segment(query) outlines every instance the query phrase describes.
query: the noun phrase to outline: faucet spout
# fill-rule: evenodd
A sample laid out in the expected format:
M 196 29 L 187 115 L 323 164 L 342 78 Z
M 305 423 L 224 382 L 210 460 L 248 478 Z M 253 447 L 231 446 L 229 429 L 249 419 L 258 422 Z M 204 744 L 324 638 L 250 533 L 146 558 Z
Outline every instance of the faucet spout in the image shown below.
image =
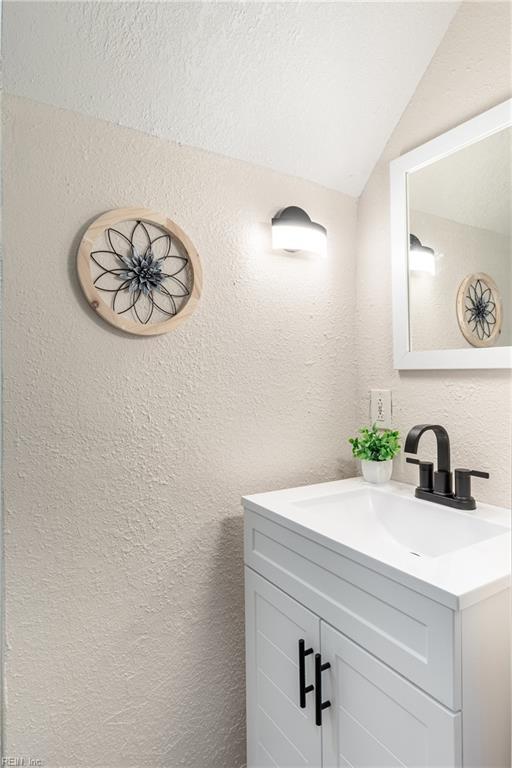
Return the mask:
M 445 428 L 440 425 L 420 424 L 414 426 L 408 433 L 404 446 L 404 452 L 416 454 L 421 436 L 427 431 L 432 430 L 436 436 L 437 446 L 437 471 L 432 472 L 432 462 L 420 461 L 416 459 L 406 458 L 407 462 L 419 465 L 420 473 L 420 481 L 415 490 L 415 496 L 426 501 L 431 501 L 460 510 L 472 510 L 476 508 L 476 503 L 470 492 L 470 476 L 489 478 L 489 473 L 461 468 L 455 470 L 455 494 L 452 490 L 452 474 L 450 470 L 450 443 L 448 434 Z
M 450 443 L 448 434 L 445 428 L 441 425 L 421 424 L 413 427 L 409 432 L 406 439 L 403 452 L 416 454 L 418 449 L 419 440 L 424 433 L 429 430 L 433 431 L 436 437 L 437 445 L 437 468 L 439 472 L 450 472 Z

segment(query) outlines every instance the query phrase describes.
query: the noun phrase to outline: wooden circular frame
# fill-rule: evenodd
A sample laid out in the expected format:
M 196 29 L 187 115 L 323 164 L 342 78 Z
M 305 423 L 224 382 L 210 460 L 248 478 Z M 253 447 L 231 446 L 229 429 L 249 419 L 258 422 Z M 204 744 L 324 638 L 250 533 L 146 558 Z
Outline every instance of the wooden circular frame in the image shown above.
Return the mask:
M 146 336 L 163 334 L 175 328 L 192 314 L 200 298 L 202 289 L 202 269 L 198 253 L 185 232 L 174 222 L 159 212 L 142 208 L 123 208 L 109 211 L 101 215 L 89 226 L 82 239 L 77 254 L 77 269 L 79 281 L 88 303 L 97 314 L 114 327 L 131 334 Z M 146 325 L 136 322 L 118 314 L 107 305 L 93 282 L 90 266 L 90 255 L 96 241 L 105 230 L 130 220 L 137 220 L 157 226 L 179 242 L 187 254 L 192 272 L 192 285 L 189 297 L 176 315 L 166 320 Z
M 501 333 L 503 316 L 501 297 L 497 286 L 494 280 L 486 273 L 472 273 L 464 278 L 459 287 L 457 295 L 456 306 L 457 319 L 461 332 L 466 340 L 474 347 L 486 347 L 493 346 Z M 469 285 L 477 280 L 481 280 L 487 287 L 491 289 L 495 306 L 496 322 L 493 330 L 488 339 L 480 339 L 471 332 L 465 319 L 465 298 Z

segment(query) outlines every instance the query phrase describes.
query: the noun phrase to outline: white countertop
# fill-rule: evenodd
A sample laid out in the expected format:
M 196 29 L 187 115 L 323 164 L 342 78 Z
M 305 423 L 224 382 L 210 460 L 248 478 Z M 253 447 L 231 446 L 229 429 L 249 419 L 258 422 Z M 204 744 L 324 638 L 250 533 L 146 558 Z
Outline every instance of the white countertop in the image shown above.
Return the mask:
M 360 477 L 252 495 L 243 498 L 244 506 L 359 563 L 456 610 L 465 608 L 510 586 L 511 562 L 511 510 L 482 504 L 473 512 L 462 512 L 414 497 L 414 486 L 392 481 L 378 486 L 367 483 Z M 485 521 L 504 527 L 503 533 L 496 527 L 491 537 L 461 546 L 455 550 L 433 554 L 414 555 L 400 539 L 387 533 L 379 518 L 380 512 L 372 510 L 368 501 L 363 516 L 356 507 L 350 510 L 356 495 L 373 500 L 386 509 L 400 508 L 410 532 L 414 529 L 416 515 L 418 523 L 432 522 L 429 538 L 437 525 L 444 530 L 446 520 L 452 527 L 484 528 L 470 519 Z M 344 494 L 349 494 L 344 505 Z M 398 524 L 394 519 L 395 533 Z

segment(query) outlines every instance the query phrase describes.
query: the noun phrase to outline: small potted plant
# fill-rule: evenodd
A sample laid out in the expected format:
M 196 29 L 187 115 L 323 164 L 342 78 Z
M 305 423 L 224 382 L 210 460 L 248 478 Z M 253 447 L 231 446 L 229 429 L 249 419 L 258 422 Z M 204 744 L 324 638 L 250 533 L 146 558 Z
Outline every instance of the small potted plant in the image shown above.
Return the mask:
M 371 427 L 364 427 L 359 430 L 359 436 L 348 439 L 352 447 L 352 452 L 355 457 L 361 460 L 362 473 L 365 480 L 372 483 L 383 483 L 389 481 L 392 473 L 393 459 L 400 451 L 399 438 L 399 432 L 388 429 L 379 430 L 375 424 Z

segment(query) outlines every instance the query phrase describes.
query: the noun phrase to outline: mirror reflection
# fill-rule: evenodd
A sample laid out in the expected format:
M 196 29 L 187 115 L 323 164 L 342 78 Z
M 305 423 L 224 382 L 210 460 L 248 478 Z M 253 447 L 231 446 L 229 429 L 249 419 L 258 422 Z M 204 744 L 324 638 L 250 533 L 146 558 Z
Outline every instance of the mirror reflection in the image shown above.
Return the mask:
M 511 156 L 512 128 L 507 128 L 432 163 L 407 175 L 409 243 L 409 293 L 410 349 L 414 351 L 475 347 L 508 346 L 512 344 L 511 235 Z

